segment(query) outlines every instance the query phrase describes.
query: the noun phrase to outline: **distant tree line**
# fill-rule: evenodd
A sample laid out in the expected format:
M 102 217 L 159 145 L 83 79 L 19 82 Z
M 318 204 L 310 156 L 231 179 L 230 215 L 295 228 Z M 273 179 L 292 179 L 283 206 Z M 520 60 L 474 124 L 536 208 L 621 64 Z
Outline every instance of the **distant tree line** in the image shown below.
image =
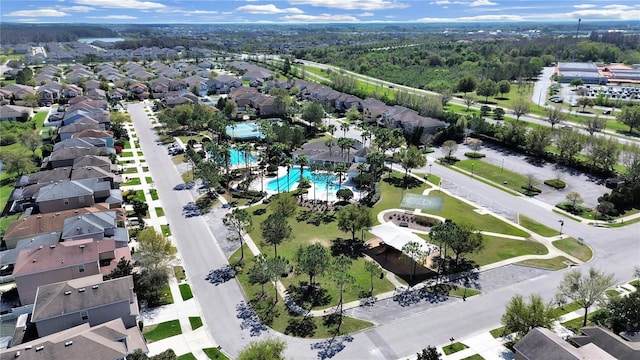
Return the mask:
M 100 26 L 81 24 L 65 24 L 61 25 L 51 24 L 14 24 L 0 23 L 0 32 L 5 40 L 3 42 L 9 42 L 14 44 L 35 42 L 35 43 L 58 42 L 70 42 L 75 41 L 81 38 L 108 37 L 118 36 L 114 31 L 108 28 Z

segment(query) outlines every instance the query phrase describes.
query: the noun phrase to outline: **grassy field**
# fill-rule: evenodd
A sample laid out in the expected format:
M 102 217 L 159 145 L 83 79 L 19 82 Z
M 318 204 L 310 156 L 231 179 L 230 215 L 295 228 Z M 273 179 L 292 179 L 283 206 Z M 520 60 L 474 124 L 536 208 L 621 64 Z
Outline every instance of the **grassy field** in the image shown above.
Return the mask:
M 564 262 L 572 262 L 564 256 L 555 257 L 550 259 L 530 259 L 524 260 L 518 263 L 518 264 L 535 267 L 551 270 L 559 270 L 566 269 L 568 265 Z
M 203 323 L 201 318 L 199 317 L 189 317 L 189 320 L 192 330 L 196 330 L 198 328 L 203 326 Z
M 147 340 L 154 341 L 158 341 L 170 337 L 181 334 L 182 333 L 180 325 L 179 320 L 173 320 L 146 327 L 143 330 L 143 334 Z
M 545 237 L 549 237 L 554 236 L 559 234 L 558 230 L 549 228 L 547 226 L 537 222 L 536 221 L 521 214 L 519 216 L 519 224 L 524 227 L 533 232 Z
M 516 240 L 509 239 L 484 235 L 485 242 L 484 249 L 476 253 L 464 255 L 466 259 L 472 260 L 478 265 L 482 266 L 518 256 L 535 254 L 544 255 L 548 253 L 547 248 L 542 244 L 534 241 Z
M 475 176 L 481 177 L 519 193 L 523 193 L 523 186 L 527 186 L 528 180 L 526 176 L 504 169 L 496 165 L 477 159 L 468 159 L 456 162 L 454 166 L 465 170 L 472 173 Z
M 591 259 L 593 255 L 591 249 L 587 246 L 579 242 L 574 238 L 567 238 L 559 240 L 553 241 L 553 245 L 560 250 L 584 262 L 585 262 Z
M 189 284 L 180 284 L 179 287 L 182 299 L 185 301 L 190 299 L 193 298 L 193 294 Z

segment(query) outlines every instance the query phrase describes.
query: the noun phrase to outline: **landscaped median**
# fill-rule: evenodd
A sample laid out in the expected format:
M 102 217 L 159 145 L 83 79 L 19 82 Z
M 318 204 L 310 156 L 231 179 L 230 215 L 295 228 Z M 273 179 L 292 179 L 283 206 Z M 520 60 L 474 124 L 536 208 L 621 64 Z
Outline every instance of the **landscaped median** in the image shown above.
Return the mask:
M 177 335 L 183 334 L 182 333 L 179 320 L 173 320 L 161 323 L 144 327 L 142 332 L 145 338 L 149 341 L 157 341 Z
M 505 169 L 501 167 L 479 159 L 468 159 L 455 162 L 452 166 L 453 169 L 461 169 L 473 176 L 485 181 L 487 184 L 510 193 L 512 191 L 518 194 L 531 195 L 525 190 L 532 185 L 532 180 L 525 176 Z

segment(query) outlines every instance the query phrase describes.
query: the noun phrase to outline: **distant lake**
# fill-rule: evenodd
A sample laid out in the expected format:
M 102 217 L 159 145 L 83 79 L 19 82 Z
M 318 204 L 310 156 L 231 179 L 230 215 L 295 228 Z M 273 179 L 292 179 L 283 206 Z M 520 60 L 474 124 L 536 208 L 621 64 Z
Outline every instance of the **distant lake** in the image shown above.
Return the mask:
M 89 44 L 95 41 L 110 42 L 124 41 L 126 39 L 120 38 L 85 38 L 81 39 L 78 39 L 79 42 L 81 42 Z

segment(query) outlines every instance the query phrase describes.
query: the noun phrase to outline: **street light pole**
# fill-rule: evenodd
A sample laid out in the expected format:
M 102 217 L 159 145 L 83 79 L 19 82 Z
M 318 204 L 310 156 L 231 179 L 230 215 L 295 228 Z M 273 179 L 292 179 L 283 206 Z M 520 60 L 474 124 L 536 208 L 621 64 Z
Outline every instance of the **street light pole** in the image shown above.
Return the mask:
M 558 221 L 560 224 L 560 236 L 562 236 L 563 230 L 564 221 L 562 220 L 558 220 Z
M 504 158 L 502 158 L 501 167 L 501 175 L 503 172 L 504 162 Z

